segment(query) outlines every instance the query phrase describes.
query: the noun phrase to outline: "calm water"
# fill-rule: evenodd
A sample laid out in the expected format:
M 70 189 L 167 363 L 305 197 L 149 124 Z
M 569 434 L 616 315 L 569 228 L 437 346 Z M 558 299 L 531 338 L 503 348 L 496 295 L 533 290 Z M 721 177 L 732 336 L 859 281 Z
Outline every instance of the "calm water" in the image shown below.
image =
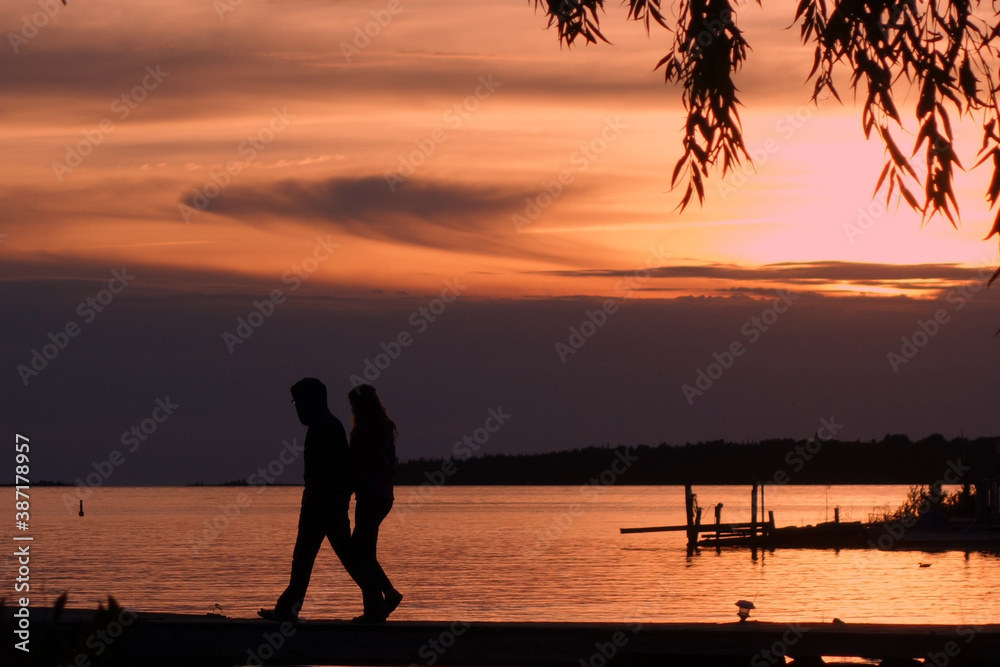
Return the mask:
M 407 620 L 733 621 L 738 598 L 755 599 L 754 619 L 773 621 L 808 621 L 996 623 L 990 603 L 1000 582 L 1000 557 L 988 554 L 852 551 L 777 550 L 754 561 L 747 550 L 707 551 L 688 557 L 683 533 L 619 534 L 619 527 L 683 524 L 682 487 L 610 487 L 586 491 L 578 487 L 441 487 L 421 499 L 414 487 L 397 487 L 397 506 L 382 526 L 379 559 L 406 599 L 393 618 Z M 290 488 L 107 488 L 94 490 L 82 519 L 64 505 L 65 488 L 32 489 L 32 605 L 49 604 L 60 592 L 69 591 L 71 607 L 92 607 L 111 593 L 123 604 L 141 610 L 203 613 L 216 603 L 230 616 L 252 616 L 260 606 L 271 606 L 287 581 L 301 490 Z M 770 487 L 766 500 L 779 526 L 833 520 L 833 507 L 840 505 L 843 520 L 866 520 L 873 509 L 902 502 L 908 488 L 899 486 Z M 346 619 L 361 612 L 360 595 L 327 545 L 320 554 L 302 616 Z M 749 521 L 749 488 L 702 486 L 695 489 L 708 517 L 715 502 L 724 502 L 723 521 Z M 15 564 L 7 554 L 4 580 L 12 581 Z M 217 534 L 206 529 L 206 521 L 219 527 Z

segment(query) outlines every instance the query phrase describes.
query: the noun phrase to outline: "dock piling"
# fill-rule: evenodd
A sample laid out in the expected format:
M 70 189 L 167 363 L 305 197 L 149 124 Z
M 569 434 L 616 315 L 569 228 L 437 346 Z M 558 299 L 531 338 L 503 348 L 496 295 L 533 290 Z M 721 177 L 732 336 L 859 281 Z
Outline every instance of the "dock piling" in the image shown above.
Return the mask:
M 698 539 L 698 530 L 695 524 L 695 494 L 693 493 L 691 484 L 685 484 L 685 497 L 686 519 L 688 547 L 692 548 L 696 546 Z

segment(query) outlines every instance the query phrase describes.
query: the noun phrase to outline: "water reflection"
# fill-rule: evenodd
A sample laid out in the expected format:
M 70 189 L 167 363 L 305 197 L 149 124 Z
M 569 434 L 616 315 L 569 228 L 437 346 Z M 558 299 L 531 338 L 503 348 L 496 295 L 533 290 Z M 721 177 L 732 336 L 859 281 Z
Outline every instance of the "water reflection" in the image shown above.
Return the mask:
M 682 487 L 622 487 L 605 488 L 592 499 L 575 487 L 443 487 L 412 512 L 387 518 L 379 543 L 407 600 L 393 619 L 628 621 L 734 621 L 738 599 L 753 600 L 757 620 L 880 622 L 993 623 L 987 597 L 1000 581 L 1000 561 L 995 554 L 808 550 L 760 551 L 755 561 L 750 551 L 703 548 L 688 554 L 683 533 L 618 534 L 621 527 L 684 524 L 684 496 Z M 33 489 L 33 604 L 51 603 L 62 590 L 70 591 L 70 606 L 93 606 L 111 592 L 124 604 L 146 610 L 202 613 L 218 604 L 227 615 L 251 617 L 258 607 L 277 596 L 285 585 L 298 512 L 300 488 L 251 489 L 242 507 L 236 500 L 246 488 L 107 488 L 94 490 L 84 518 L 63 503 L 61 488 Z M 779 526 L 824 521 L 837 506 L 844 521 L 865 520 L 873 509 L 902 501 L 908 488 L 895 486 L 769 487 L 766 501 Z M 361 612 L 360 594 L 327 547 L 320 554 L 302 616 L 347 619 Z M 749 514 L 749 487 L 699 487 L 702 503 L 725 503 L 724 520 L 746 520 Z M 402 486 L 396 496 L 406 498 L 409 490 Z

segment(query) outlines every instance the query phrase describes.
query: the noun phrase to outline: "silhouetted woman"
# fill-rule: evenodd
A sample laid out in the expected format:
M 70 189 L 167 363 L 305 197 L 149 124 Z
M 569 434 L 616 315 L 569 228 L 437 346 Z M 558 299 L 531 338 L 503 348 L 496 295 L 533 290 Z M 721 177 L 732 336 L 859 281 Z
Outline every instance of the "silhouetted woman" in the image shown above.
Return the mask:
M 403 595 L 394 588 L 377 559 L 377 545 L 379 526 L 390 511 L 394 500 L 393 489 L 393 475 L 395 467 L 395 442 L 397 435 L 396 424 L 388 415 L 373 386 L 362 383 L 348 393 L 352 414 L 352 429 L 350 435 L 350 445 L 352 454 L 356 503 L 355 510 L 355 524 L 352 541 L 357 558 L 372 571 L 379 582 L 385 599 L 386 614 L 391 613 L 401 602 Z

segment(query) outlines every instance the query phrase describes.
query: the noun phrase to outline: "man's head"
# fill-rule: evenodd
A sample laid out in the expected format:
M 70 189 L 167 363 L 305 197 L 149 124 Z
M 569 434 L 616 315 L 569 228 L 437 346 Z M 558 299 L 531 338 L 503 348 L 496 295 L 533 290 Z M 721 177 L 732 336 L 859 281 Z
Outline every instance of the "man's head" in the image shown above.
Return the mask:
M 293 385 L 290 389 L 299 420 L 302 424 L 307 426 L 316 423 L 317 419 L 329 413 L 327 401 L 327 390 L 325 385 L 319 380 L 315 378 L 304 378 Z

